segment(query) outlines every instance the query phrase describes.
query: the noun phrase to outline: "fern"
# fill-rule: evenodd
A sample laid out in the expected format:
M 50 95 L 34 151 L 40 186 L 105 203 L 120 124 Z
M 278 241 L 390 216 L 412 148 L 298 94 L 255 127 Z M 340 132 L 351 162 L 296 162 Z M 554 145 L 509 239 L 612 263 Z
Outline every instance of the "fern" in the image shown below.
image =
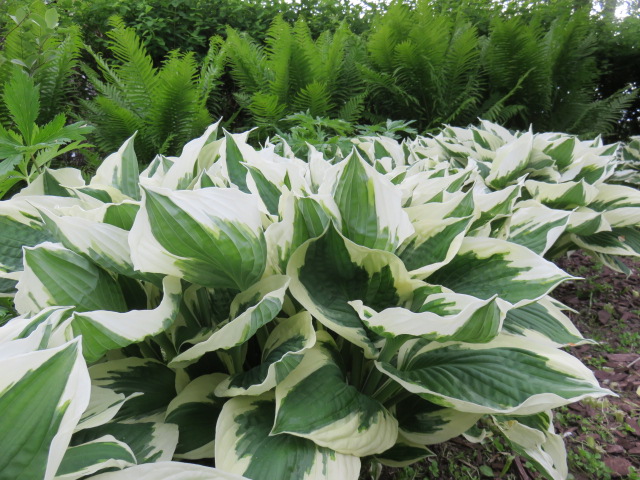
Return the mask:
M 208 103 L 218 92 L 225 62 L 226 51 L 220 39 L 212 39 L 209 50 L 199 69 L 192 54 L 170 53 L 160 68 L 155 67 L 135 31 L 124 26 L 120 20 L 114 19 L 112 23 L 113 29 L 109 34 L 110 42 L 109 47 L 113 54 L 114 60 L 110 62 L 88 49 L 98 65 L 99 73 L 85 66 L 84 71 L 100 95 L 93 100 L 83 102 L 85 114 L 98 128 L 95 135 L 95 144 L 105 152 L 113 151 L 137 130 L 136 149 L 142 162 L 149 161 L 157 154 L 173 155 L 178 153 L 186 141 L 201 133 L 212 120 L 207 108 Z
M 481 99 L 481 89 L 479 43 L 476 29 L 466 22 L 452 20 L 446 16 L 436 15 L 428 4 L 421 2 L 414 11 L 402 4 L 394 4 L 384 16 L 374 23 L 373 32 L 367 44 L 369 55 L 367 65 L 362 68 L 370 91 L 369 108 L 384 116 L 395 118 L 417 118 L 419 127 L 423 130 L 431 129 L 443 122 L 463 122 L 474 116 Z
M 292 103 L 295 110 L 302 111 L 308 111 L 311 116 L 325 116 L 333 107 L 329 93 L 325 84 L 317 81 L 309 84 L 298 92 Z
M 279 16 L 270 27 L 264 48 L 247 38 L 230 29 L 228 33 L 228 45 L 227 56 L 233 80 L 239 92 L 234 95 L 242 109 L 246 108 L 252 115 L 252 122 L 261 125 L 269 132 L 274 132 L 282 118 L 297 112 L 308 111 L 312 118 L 319 117 L 334 118 L 348 113 L 350 122 L 362 113 L 362 101 L 365 90 L 363 78 L 357 64 L 362 55 L 362 47 L 344 24 L 333 34 L 327 31 L 314 40 L 306 23 L 302 20 L 291 26 Z
M 152 100 L 152 96 L 156 89 L 156 84 L 158 80 L 158 73 L 151 58 L 146 52 L 134 29 L 126 27 L 120 18 L 114 17 L 109 21 L 112 28 L 107 34 L 110 39 L 109 47 L 117 63 L 114 69 L 120 79 L 127 89 L 127 99 L 131 108 L 135 110 L 145 110 Z
M 195 88 L 185 88 L 185 85 L 195 85 L 197 73 L 195 61 L 192 54 L 181 56 L 177 54 L 170 54 L 157 77 L 157 86 L 148 117 L 146 121 L 148 133 L 156 145 L 165 145 L 157 153 L 165 154 L 170 151 L 176 151 L 190 139 L 207 126 L 210 120 L 209 115 L 198 117 L 204 106 L 199 101 L 199 91 Z

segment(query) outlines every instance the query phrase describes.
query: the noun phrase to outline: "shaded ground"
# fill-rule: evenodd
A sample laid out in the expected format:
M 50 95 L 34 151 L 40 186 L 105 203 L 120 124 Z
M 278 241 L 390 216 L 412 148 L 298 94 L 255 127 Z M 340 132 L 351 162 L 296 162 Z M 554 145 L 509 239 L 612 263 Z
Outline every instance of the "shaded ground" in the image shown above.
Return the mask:
M 606 480 L 618 478 L 640 480 L 640 346 L 640 262 L 628 263 L 634 272 L 628 277 L 595 263 L 580 252 L 559 261 L 561 268 L 584 279 L 564 283 L 553 292 L 555 297 L 576 311 L 569 315 L 584 336 L 599 341 L 598 345 L 585 345 L 572 348 L 572 352 L 591 368 L 601 384 L 619 395 L 596 401 L 588 400 L 557 410 L 555 420 L 556 430 L 564 436 L 567 447 L 570 477 L 579 480 Z M 379 480 L 442 479 L 460 480 L 492 478 L 508 480 L 525 480 L 542 478 L 531 470 L 525 459 L 513 455 L 500 439 L 492 438 L 484 445 L 471 444 L 461 437 L 432 448 L 436 455 L 416 465 L 402 469 L 384 469 Z
M 574 348 L 573 353 L 594 370 L 595 375 L 602 385 L 617 393 L 619 397 L 610 397 L 600 402 L 581 402 L 570 406 L 558 416 L 558 428 L 564 433 L 570 452 L 569 458 L 571 469 L 577 480 L 603 478 L 640 478 L 640 427 L 637 422 L 640 416 L 640 264 L 627 263 L 634 271 L 629 277 L 596 264 L 588 257 L 579 254 L 575 254 L 559 264 L 562 268 L 586 280 L 562 284 L 554 293 L 559 300 L 578 311 L 572 318 L 584 336 L 599 341 L 599 345 L 587 345 Z

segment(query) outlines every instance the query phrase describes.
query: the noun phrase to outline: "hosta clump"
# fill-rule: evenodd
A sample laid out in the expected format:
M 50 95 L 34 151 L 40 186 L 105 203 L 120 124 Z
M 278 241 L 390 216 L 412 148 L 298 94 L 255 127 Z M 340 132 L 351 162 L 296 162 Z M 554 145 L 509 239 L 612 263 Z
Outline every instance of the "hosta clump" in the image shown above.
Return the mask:
M 640 191 L 629 186 L 615 185 L 620 181 L 622 165 L 617 154 L 617 145 L 603 145 L 601 139 L 580 141 L 577 137 L 559 133 L 510 132 L 489 122 L 482 122 L 480 126 L 466 129 L 448 127 L 433 138 L 418 138 L 411 147 L 416 152 L 450 166 L 470 167 L 478 174 L 474 188 L 483 194 L 488 211 L 485 221 L 478 223 L 479 228 L 471 234 L 477 236 L 490 235 L 523 245 L 542 255 L 553 258 L 571 250 L 581 248 L 614 269 L 629 273 L 625 264 L 619 261 L 618 256 L 640 256 Z M 632 150 L 628 146 L 623 153 L 627 157 Z
M 628 142 L 620 149 L 619 158 L 620 162 L 619 166 L 613 176 L 613 180 L 624 185 L 633 186 L 637 188 L 640 186 L 640 136 L 635 136 L 630 138 Z
M 132 138 L 105 161 L 88 184 L 75 169 L 49 170 L 13 199 L 0 203 L 2 293 L 13 298 L 18 315 L 0 328 L 1 391 L 0 468 L 9 478 L 112 479 L 357 479 L 363 457 L 391 465 L 406 465 L 430 454 L 429 446 L 462 434 L 480 421 L 550 478 L 567 477 L 562 439 L 552 431 L 551 409 L 583 398 L 607 395 L 587 368 L 560 347 L 585 341 L 548 292 L 570 276 L 504 231 L 523 185 L 487 192 L 482 162 L 449 163 L 428 155 L 427 140 L 402 145 L 385 138 L 357 140 L 358 148 L 344 159 L 328 160 L 312 148 L 305 162 L 285 148 L 285 156 L 277 155 L 273 144 L 257 150 L 246 144 L 247 134 L 219 134 L 216 124 L 186 146 L 180 157 L 158 157 L 139 174 Z M 535 231 L 547 249 L 559 237 Z

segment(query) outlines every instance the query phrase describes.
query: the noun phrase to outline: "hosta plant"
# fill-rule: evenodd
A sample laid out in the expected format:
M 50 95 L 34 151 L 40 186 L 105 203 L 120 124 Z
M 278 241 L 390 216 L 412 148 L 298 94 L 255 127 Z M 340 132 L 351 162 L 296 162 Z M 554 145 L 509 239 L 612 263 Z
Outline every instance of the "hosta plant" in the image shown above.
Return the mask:
M 543 258 L 538 247 L 518 244 L 520 223 L 512 222 L 513 235 L 493 234 L 507 230 L 512 206 L 525 190 L 521 184 L 488 193 L 483 161 L 449 162 L 427 155 L 426 140 L 402 144 L 385 137 L 355 139 L 358 147 L 343 159 L 327 159 L 312 147 L 307 162 L 269 144 L 257 150 L 247 144 L 247 134 L 219 134 L 216 124 L 186 146 L 179 157 L 159 157 L 139 173 L 132 138 L 105 160 L 88 184 L 73 168 L 47 172 L 11 200 L 0 203 L 0 264 L 3 295 L 12 298 L 17 315 L 0 328 L 0 449 L 0 471 L 13 479 L 310 479 L 358 479 L 362 459 L 394 466 L 409 464 L 430 454 L 429 445 L 448 440 L 479 424 L 490 435 L 500 435 L 549 479 L 567 478 L 563 440 L 553 431 L 552 409 L 585 398 L 606 396 L 589 369 L 560 347 L 586 342 L 549 292 L 571 276 Z M 535 230 L 531 236 L 552 244 L 556 236 Z
M 466 129 L 447 127 L 438 135 L 432 138 L 417 138 L 410 148 L 444 166 L 455 166 L 471 168 L 478 173 L 474 188 L 488 198 L 491 216 L 484 215 L 473 225 L 472 232 L 474 236 L 490 235 L 524 245 L 539 254 L 553 258 L 580 247 L 614 269 L 628 273 L 628 268 L 617 258 L 621 256 L 640 257 L 640 192 L 635 188 L 617 184 L 623 176 L 624 165 L 617 154 L 618 144 L 604 145 L 600 138 L 582 141 L 574 136 L 558 133 L 511 132 L 487 121 L 478 126 Z M 632 150 L 628 146 L 623 153 L 628 156 Z
M 612 178 L 617 182 L 625 185 L 639 187 L 640 185 L 640 136 L 635 136 L 630 138 L 628 142 L 620 150 L 620 165 Z

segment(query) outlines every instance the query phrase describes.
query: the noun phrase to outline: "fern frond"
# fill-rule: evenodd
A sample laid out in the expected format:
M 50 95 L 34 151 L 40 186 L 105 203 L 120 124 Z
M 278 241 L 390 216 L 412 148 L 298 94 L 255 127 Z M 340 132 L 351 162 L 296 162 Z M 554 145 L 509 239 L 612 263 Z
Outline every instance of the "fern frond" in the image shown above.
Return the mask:
M 97 127 L 93 134 L 92 143 L 94 143 L 104 152 L 112 152 L 117 150 L 122 143 L 122 139 L 128 138 L 135 132 L 141 130 L 144 126 L 142 119 L 129 110 L 118 105 L 108 98 L 104 97 L 98 97 L 92 101 L 83 101 L 82 105 L 86 113 L 87 117 L 91 119 L 91 123 Z M 138 148 L 139 140 L 136 144 L 136 151 Z
M 567 131 L 578 133 L 588 137 L 594 137 L 600 134 L 609 134 L 622 117 L 623 110 L 629 107 L 638 96 L 638 91 L 629 92 L 624 89 L 617 92 L 613 95 L 607 98 L 590 103 L 585 109 L 584 113 Z
M 171 155 L 179 153 L 179 149 L 191 138 L 197 134 L 211 121 L 210 116 L 201 116 L 201 110 L 205 110 L 204 104 L 198 101 L 199 97 L 199 87 L 196 82 L 198 75 L 194 58 L 192 53 L 184 56 L 174 53 L 169 56 L 159 73 L 153 100 L 148 117 L 145 118 L 146 130 L 156 146 L 160 146 L 160 150 L 156 153 Z M 198 123 L 206 118 L 204 125 Z
M 65 100 L 72 94 L 73 88 L 70 79 L 75 73 L 74 69 L 78 66 L 82 44 L 78 28 L 76 27 L 67 30 L 66 36 L 62 40 L 52 37 L 45 45 L 45 49 L 52 52 L 50 58 L 36 73 L 35 77 L 40 89 L 41 101 L 41 108 L 39 118 L 40 123 L 48 122 L 58 113 L 60 108 L 65 105 Z
M 121 19 L 114 17 L 109 21 L 112 28 L 107 34 L 110 39 L 109 48 L 118 62 L 113 68 L 126 86 L 126 99 L 133 109 L 145 110 L 153 99 L 155 88 L 158 80 L 157 71 L 153 64 L 151 57 L 147 54 L 142 42 L 133 28 L 128 28 Z
M 279 103 L 279 99 L 277 95 L 259 92 L 252 97 L 251 102 L 248 108 L 252 114 L 254 119 L 258 125 L 263 126 L 273 125 L 284 116 L 286 109 L 286 105 Z
M 292 102 L 293 108 L 299 111 L 308 111 L 310 116 L 325 116 L 333 107 L 329 93 L 325 84 L 318 82 L 312 82 L 298 92 Z
M 270 79 L 267 73 L 266 62 L 266 57 L 262 48 L 247 38 L 246 36 L 242 36 L 232 28 L 228 28 L 227 33 L 227 58 L 231 68 L 231 76 L 240 89 L 252 95 L 267 88 Z
M 291 88 L 290 81 L 290 69 L 292 66 L 291 58 L 293 51 L 293 38 L 291 28 L 279 15 L 273 22 L 267 33 L 266 46 L 266 50 L 268 54 L 267 66 L 272 73 L 272 77 L 269 86 L 269 92 L 278 97 L 280 103 L 287 105 Z
M 361 93 L 361 94 L 354 96 L 348 100 L 345 104 L 341 106 L 338 112 L 337 116 L 342 119 L 348 122 L 352 123 L 357 121 L 361 117 L 364 110 L 364 104 L 366 93 Z

